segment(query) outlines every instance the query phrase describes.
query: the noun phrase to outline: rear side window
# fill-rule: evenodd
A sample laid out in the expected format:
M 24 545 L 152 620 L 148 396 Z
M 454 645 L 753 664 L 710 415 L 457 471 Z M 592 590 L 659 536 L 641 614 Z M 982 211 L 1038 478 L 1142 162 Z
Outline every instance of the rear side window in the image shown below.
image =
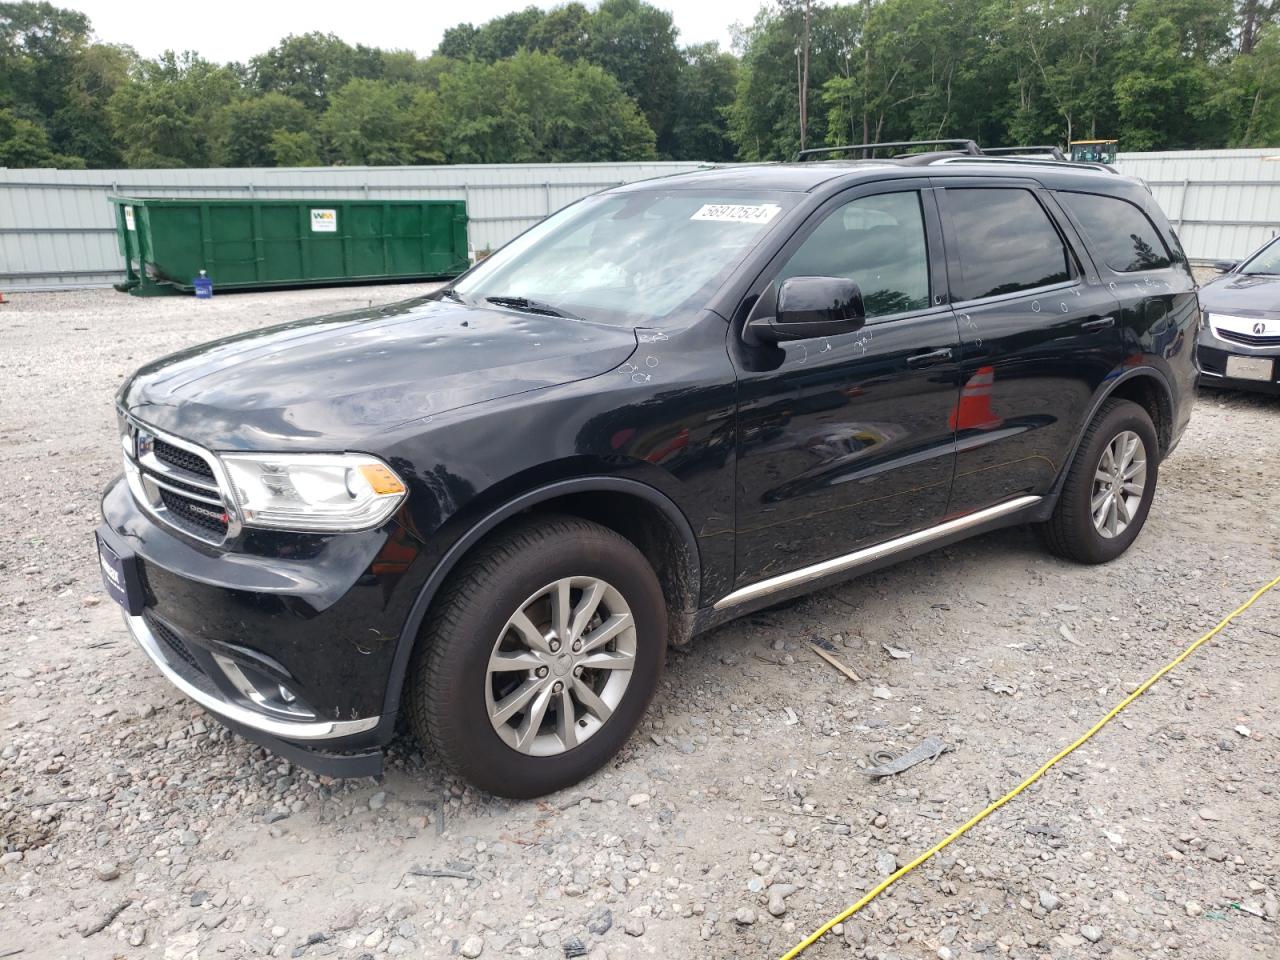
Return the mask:
M 952 240 L 959 256 L 961 277 L 953 281 L 955 299 L 963 301 L 1017 292 L 1067 281 L 1071 278 L 1065 246 L 1053 224 L 1031 191 L 1015 188 L 948 188 L 945 197 L 955 235 Z
M 1127 201 L 1113 197 L 1081 193 L 1063 192 L 1057 194 L 1058 199 L 1083 225 L 1090 241 L 1092 250 L 1115 272 L 1132 272 L 1170 267 L 1172 260 L 1154 225 L 1142 210 Z

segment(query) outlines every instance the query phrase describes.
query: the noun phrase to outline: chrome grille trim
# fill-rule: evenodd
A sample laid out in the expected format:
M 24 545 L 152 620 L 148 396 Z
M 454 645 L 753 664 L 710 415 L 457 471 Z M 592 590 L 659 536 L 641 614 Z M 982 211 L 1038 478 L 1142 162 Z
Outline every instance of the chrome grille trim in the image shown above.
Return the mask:
M 230 483 L 220 462 L 211 452 L 193 443 L 167 433 L 121 411 L 121 420 L 125 431 L 121 438 L 126 479 L 136 500 L 143 509 L 166 525 L 203 542 L 219 545 L 240 534 L 241 524 L 230 491 Z M 226 529 L 220 533 L 189 521 L 167 508 L 161 495 L 161 490 L 206 509 L 215 508 L 227 516 Z M 152 440 L 162 442 L 198 458 L 209 469 L 209 477 L 166 462 L 155 455 Z

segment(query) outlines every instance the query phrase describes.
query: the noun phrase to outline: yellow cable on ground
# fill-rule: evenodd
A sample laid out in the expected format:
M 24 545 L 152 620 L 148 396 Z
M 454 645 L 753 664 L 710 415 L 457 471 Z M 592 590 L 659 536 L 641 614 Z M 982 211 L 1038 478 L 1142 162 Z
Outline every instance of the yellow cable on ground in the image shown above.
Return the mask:
M 1211 639 L 1270 590 L 1280 584 L 1279 575 L 1254 593 L 1242 604 L 1148 679 L 1077 739 L 1054 756 L 1010 792 L 992 803 L 942 840 L 882 881 L 868 893 L 841 913 L 831 918 L 784 954 L 779 960 L 794 960 L 835 926 L 852 916 L 898 880 L 942 850 L 973 827 L 1020 794 L 1052 767 L 1087 741 L 1131 703 L 1167 673 L 1186 659 L 1202 645 Z

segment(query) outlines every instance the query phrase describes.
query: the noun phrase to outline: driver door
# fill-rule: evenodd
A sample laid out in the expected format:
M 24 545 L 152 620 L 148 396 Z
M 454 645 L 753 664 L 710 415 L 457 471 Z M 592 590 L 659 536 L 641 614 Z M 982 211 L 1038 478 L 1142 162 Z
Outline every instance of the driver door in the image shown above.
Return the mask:
M 731 336 L 731 353 L 738 371 L 736 588 L 830 559 L 940 523 L 947 508 L 955 462 L 955 411 L 959 397 L 959 339 L 956 320 L 945 300 L 945 269 L 937 204 L 927 181 L 911 180 L 865 188 L 829 200 L 779 253 L 745 299 Z M 743 323 L 774 311 L 778 284 L 792 276 L 845 276 L 860 284 L 867 316 L 865 327 L 853 333 L 755 347 L 743 342 Z

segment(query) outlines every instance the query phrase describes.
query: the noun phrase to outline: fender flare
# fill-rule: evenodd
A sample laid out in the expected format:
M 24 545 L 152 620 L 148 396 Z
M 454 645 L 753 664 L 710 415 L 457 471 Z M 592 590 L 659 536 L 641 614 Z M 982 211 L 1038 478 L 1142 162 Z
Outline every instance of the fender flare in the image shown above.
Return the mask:
M 472 547 L 500 524 L 520 512 L 541 503 L 567 494 L 593 492 L 616 492 L 636 496 L 656 506 L 675 526 L 684 542 L 695 585 L 701 582 L 700 556 L 693 528 L 678 506 L 663 492 L 643 482 L 619 477 L 589 476 L 553 482 L 527 491 L 505 503 L 482 518 L 449 546 L 419 591 L 400 634 L 389 677 L 383 712 L 384 719 L 397 716 L 409 662 L 420 628 L 431 603 L 443 582 Z
M 1156 367 L 1149 365 L 1129 368 L 1109 382 L 1108 386 L 1097 395 L 1078 428 L 1068 456 L 1064 460 L 1064 465 L 1054 483 L 1050 496 L 1045 498 L 1045 506 L 1039 511 L 1045 519 L 1052 513 L 1069 471 L 1074 461 L 1085 434 L 1104 402 L 1111 397 L 1119 386 L 1140 377 L 1153 380 L 1157 383 L 1171 409 L 1175 408 L 1173 393 L 1166 375 Z

